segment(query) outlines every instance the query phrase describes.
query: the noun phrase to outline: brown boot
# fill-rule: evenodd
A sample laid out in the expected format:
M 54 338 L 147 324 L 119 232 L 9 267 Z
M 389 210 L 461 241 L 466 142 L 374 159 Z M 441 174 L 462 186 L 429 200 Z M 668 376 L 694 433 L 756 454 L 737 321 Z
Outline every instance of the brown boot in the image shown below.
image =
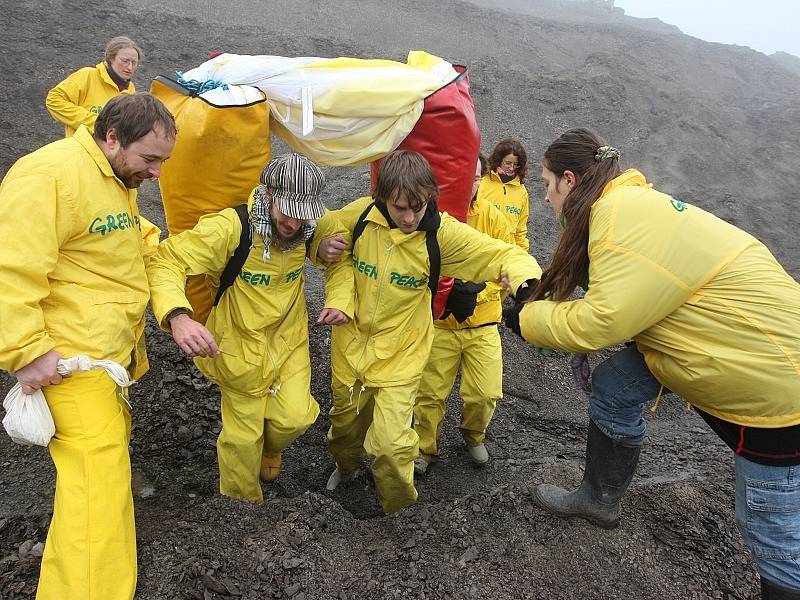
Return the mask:
M 270 483 L 276 480 L 280 474 L 281 466 L 281 453 L 277 452 L 276 454 L 262 454 L 260 472 L 260 478 L 265 482 Z

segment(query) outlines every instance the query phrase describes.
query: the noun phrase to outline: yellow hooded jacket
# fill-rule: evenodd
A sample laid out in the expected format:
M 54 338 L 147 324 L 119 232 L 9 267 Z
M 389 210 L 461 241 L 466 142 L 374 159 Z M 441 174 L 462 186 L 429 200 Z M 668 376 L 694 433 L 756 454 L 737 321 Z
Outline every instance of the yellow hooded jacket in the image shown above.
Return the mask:
M 128 190 L 115 175 L 103 152 L 85 127 L 81 127 L 73 137 L 52 143 L 22 158 L 11 168 L 0 186 L 0 252 L 3 267 L 0 271 L 0 304 L 3 308 L 0 326 L 0 369 L 14 372 L 52 349 L 67 357 L 82 353 L 94 359 L 110 359 L 128 368 L 137 380 L 147 369 L 144 339 L 145 310 L 149 297 L 145 258 L 148 249 L 142 239 L 139 211 L 135 199 L 135 190 Z
M 93 67 L 84 67 L 70 75 L 49 91 L 45 102 L 46 108 L 55 120 L 65 125 L 65 137 L 71 137 L 80 125 L 86 125 L 91 132 L 94 128 L 94 124 L 101 110 L 110 99 L 121 93 L 128 94 L 134 94 L 136 90 L 132 80 L 127 89 L 120 91 L 117 85 L 111 78 L 106 64 L 102 62 Z
M 221 353 L 217 357 L 196 359 L 199 368 L 214 382 L 246 394 L 262 394 L 273 383 L 291 350 L 308 343 L 308 317 L 305 299 L 303 272 L 306 256 L 304 243 L 284 253 L 273 243 L 270 248 L 270 257 L 265 263 L 263 242 L 258 234 L 254 234 L 252 247 L 240 273 L 211 312 L 206 325 L 217 341 Z M 242 224 L 234 208 L 229 208 L 201 218 L 194 228 L 170 237 L 161 244 L 150 268 L 152 307 L 157 320 L 166 331 L 164 320 L 175 307 L 191 310 L 184 289 L 186 276 L 208 274 L 214 290 L 218 287 L 219 277 L 239 244 Z M 339 309 L 350 317 L 353 313 L 352 300 L 353 274 L 347 261 L 339 260 L 328 268 L 326 286 L 326 307 Z M 318 240 L 330 236 L 347 234 L 329 211 L 318 221 L 314 236 L 317 241 L 312 247 L 315 263 Z M 246 365 L 262 367 L 262 377 L 252 378 L 253 368 Z M 248 204 L 252 206 L 252 192 Z
M 460 324 L 452 314 L 445 319 L 433 321 L 435 327 L 445 329 L 461 329 L 472 328 L 490 324 L 499 324 L 502 320 L 502 289 L 498 283 L 486 282 L 486 288 L 477 296 L 477 305 L 473 314 Z M 508 220 L 502 213 L 486 199 L 477 198 L 470 205 L 467 215 L 467 224 L 474 229 L 491 237 L 511 244 L 515 243 L 514 233 Z
M 420 376 L 427 362 L 433 338 L 431 311 L 431 294 L 427 284 L 430 270 L 425 231 L 419 230 L 408 235 L 390 226 L 378 207 L 373 207 L 366 217 L 367 225 L 352 251 L 352 264 L 355 277 L 355 314 L 349 324 L 333 327 L 332 344 L 332 366 L 339 379 L 349 384 L 360 381 L 366 386 L 386 386 L 410 383 Z M 499 281 L 502 272 L 507 272 L 514 290 L 527 280 L 540 278 L 541 270 L 535 259 L 517 247 L 489 237 L 443 213 L 437 234 L 441 258 L 441 276 L 458 278 L 468 281 Z M 358 218 L 374 199 L 363 197 L 336 211 L 338 219 L 348 231 L 352 232 Z
M 640 172 L 631 169 L 607 184 L 591 211 L 589 226 L 590 287 L 583 299 L 564 302 L 538 301 L 527 305 L 519 315 L 523 337 L 537 346 L 584 352 L 612 346 L 633 338 L 652 372 L 661 383 L 701 409 L 724 420 L 747 426 L 773 428 L 800 425 L 800 288 L 759 240 L 709 213 L 652 189 Z
M 507 183 L 503 183 L 499 175 L 494 171 L 490 171 L 482 179 L 477 193 L 478 198 L 485 199 L 495 206 L 498 210 L 507 217 L 514 233 L 515 242 L 526 252 L 529 248 L 529 241 L 527 235 L 527 229 L 529 217 L 529 193 L 517 176 Z

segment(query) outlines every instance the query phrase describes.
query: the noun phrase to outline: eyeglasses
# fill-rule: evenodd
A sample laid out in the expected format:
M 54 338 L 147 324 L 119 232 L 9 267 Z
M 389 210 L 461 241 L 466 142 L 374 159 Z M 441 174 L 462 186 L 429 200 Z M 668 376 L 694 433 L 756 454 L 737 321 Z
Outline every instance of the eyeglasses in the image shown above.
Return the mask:
M 138 60 L 134 59 L 126 58 L 117 58 L 116 60 L 122 64 L 123 65 L 133 67 L 137 67 L 138 65 Z
M 515 169 L 519 167 L 519 163 L 511 161 L 503 160 L 500 164 L 505 168 L 513 168 Z

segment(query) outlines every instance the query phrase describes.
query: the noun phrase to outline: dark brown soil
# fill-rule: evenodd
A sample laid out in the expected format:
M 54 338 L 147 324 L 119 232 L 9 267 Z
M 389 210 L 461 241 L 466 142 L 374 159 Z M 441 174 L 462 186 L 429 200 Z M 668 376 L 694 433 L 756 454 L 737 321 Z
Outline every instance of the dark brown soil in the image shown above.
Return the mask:
M 520 340 L 504 334 L 505 396 L 498 408 L 487 443 L 493 459 L 484 470 L 472 467 L 458 436 L 459 397 L 452 395 L 440 461 L 419 483 L 419 504 L 390 517 L 381 515 L 368 473 L 333 494 L 323 490 L 333 465 L 324 438 L 330 401 L 327 331 L 312 330 L 313 390 L 324 411 L 317 424 L 285 453 L 285 469 L 260 506 L 219 497 L 214 441 L 220 427 L 218 392 L 152 323 L 148 329 L 152 371 L 134 387 L 133 463 L 139 548 L 139 598 L 153 600 L 229 598 L 542 598 L 743 599 L 757 597 L 757 575 L 735 525 L 732 454 L 679 398 L 667 398 L 650 420 L 638 473 L 626 497 L 623 525 L 615 531 L 599 530 L 579 520 L 557 520 L 531 505 L 527 491 L 532 482 L 576 483 L 581 477 L 587 418 L 585 396 L 573 387 L 566 358 L 539 358 Z M 797 166 L 800 162 L 800 105 L 796 94 L 800 78 L 757 52 L 691 39 L 660 23 L 630 19 L 601 6 L 540 0 L 504 4 L 515 12 L 495 12 L 484 2 L 340 1 L 244 2 L 41 0 L 20 3 L 1 0 L 0 5 L 0 176 L 22 155 L 61 136 L 42 106 L 47 90 L 75 68 L 97 62 L 108 37 L 125 32 L 142 44 L 148 55 L 135 80 L 145 90 L 153 76 L 193 67 L 215 49 L 254 54 L 379 57 L 403 60 L 408 49 L 423 49 L 469 66 L 485 151 L 507 134 L 522 138 L 535 166 L 548 142 L 569 126 L 590 125 L 623 149 L 626 165 L 640 167 L 659 188 L 711 210 L 762 239 L 796 278 L 800 268 Z M 16 446 L 3 433 L 0 446 L 0 599 L 34 599 L 41 550 L 52 508 L 53 468 L 45 449 Z M 557 231 L 532 172 L 532 251 L 544 264 L 554 248 Z M 368 192 L 368 169 L 328 169 L 331 208 Z M 140 193 L 143 214 L 164 225 L 157 187 L 149 184 Z M 307 293 L 311 314 L 321 309 L 321 278 L 309 267 Z M 2 376 L 0 392 L 5 393 L 12 379 Z

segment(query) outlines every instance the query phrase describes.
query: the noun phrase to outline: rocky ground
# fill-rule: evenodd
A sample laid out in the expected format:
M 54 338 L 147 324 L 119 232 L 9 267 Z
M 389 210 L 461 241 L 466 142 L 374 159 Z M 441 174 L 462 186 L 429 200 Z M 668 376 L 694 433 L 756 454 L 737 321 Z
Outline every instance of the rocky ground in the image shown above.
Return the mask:
M 419 504 L 390 517 L 381 515 L 369 474 L 330 494 L 323 487 L 333 466 L 324 439 L 330 402 L 327 331 L 312 330 L 313 388 L 323 412 L 317 424 L 285 453 L 285 469 L 260 506 L 219 497 L 214 439 L 220 428 L 217 391 L 152 323 L 148 329 L 152 371 L 134 387 L 132 456 L 139 550 L 139 598 L 150 600 L 242 598 L 543 598 L 744 599 L 757 597 L 757 575 L 735 527 L 732 454 L 679 398 L 666 398 L 650 420 L 638 473 L 626 497 L 623 526 L 609 533 L 577 520 L 557 520 L 531 505 L 528 485 L 542 481 L 574 485 L 581 477 L 587 419 L 585 395 L 573 388 L 566 358 L 540 358 L 519 340 L 504 333 L 505 395 L 498 408 L 487 443 L 493 459 L 484 470 L 472 467 L 458 436 L 459 397 L 451 397 L 441 460 L 419 484 Z M 131 34 L 148 52 L 135 83 L 144 90 L 153 76 L 196 66 L 213 49 L 254 54 L 403 58 L 409 49 L 423 49 L 469 66 L 485 151 L 506 134 L 520 137 L 536 164 L 548 142 L 569 126 L 590 125 L 623 149 L 625 164 L 642 168 L 659 188 L 711 210 L 764 240 L 795 278 L 800 267 L 796 168 L 800 161 L 799 77 L 761 54 L 742 48 L 703 43 L 658 22 L 633 20 L 602 6 L 541 0 L 505 4 L 507 13 L 490 9 L 487 2 L 342 1 L 338 2 L 202 2 L 33 0 L 23 4 L 1 0 L 0 176 L 22 155 L 61 135 L 42 107 L 46 91 L 76 67 L 98 62 L 104 41 L 117 33 Z M 45 449 L 16 446 L 0 434 L 0 599 L 32 599 L 52 506 L 53 468 Z M 531 249 L 544 264 L 554 249 L 556 230 L 533 171 Z M 367 192 L 369 177 L 366 168 L 328 169 L 331 208 Z M 163 225 L 157 186 L 145 185 L 141 194 L 142 213 Z M 321 309 L 319 274 L 307 269 L 309 312 Z M 7 391 L 12 379 L 2 378 L 0 392 Z

